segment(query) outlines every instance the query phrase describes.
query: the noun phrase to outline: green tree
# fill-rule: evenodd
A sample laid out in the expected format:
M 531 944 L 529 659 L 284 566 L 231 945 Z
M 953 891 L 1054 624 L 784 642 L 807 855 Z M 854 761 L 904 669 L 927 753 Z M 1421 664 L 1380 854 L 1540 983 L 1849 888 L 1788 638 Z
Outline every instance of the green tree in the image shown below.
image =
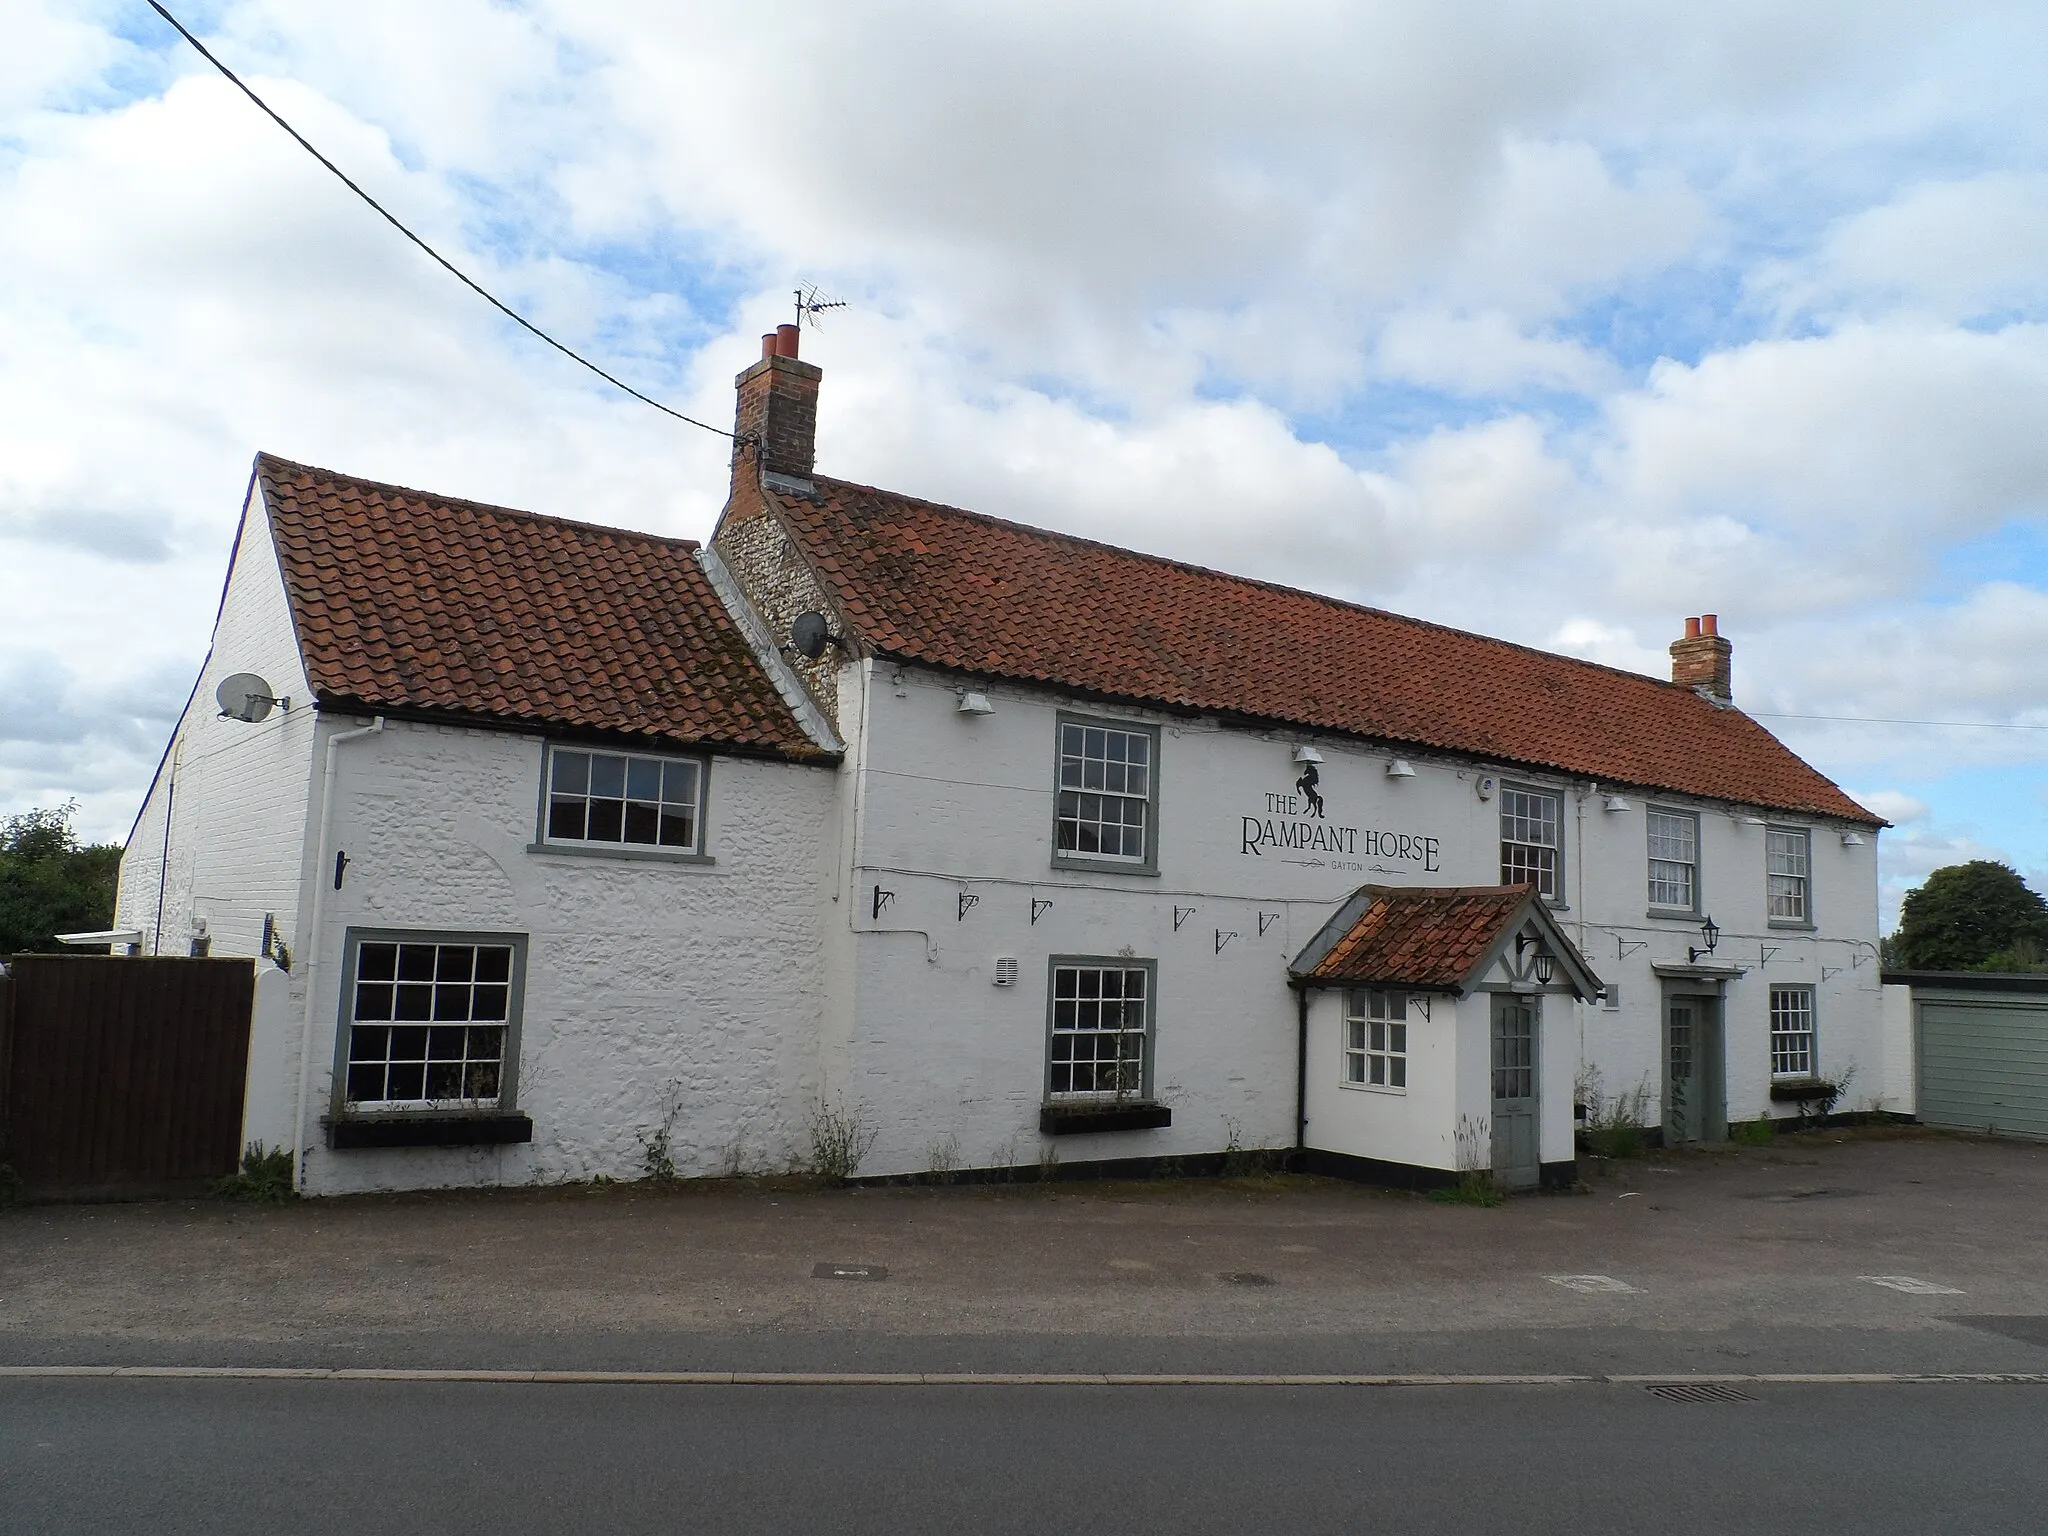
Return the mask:
M 1915 970 L 2027 970 L 2048 968 L 2048 904 L 2008 865 L 1995 861 L 1977 860 L 1938 869 L 1904 900 L 1899 927 L 1889 946 L 1896 965 Z
M 0 957 L 15 953 L 57 951 L 56 933 L 103 930 L 111 927 L 122 848 L 115 844 L 82 845 L 70 825 L 77 803 L 71 802 L 59 808 L 34 809 L 19 815 L 0 817 Z

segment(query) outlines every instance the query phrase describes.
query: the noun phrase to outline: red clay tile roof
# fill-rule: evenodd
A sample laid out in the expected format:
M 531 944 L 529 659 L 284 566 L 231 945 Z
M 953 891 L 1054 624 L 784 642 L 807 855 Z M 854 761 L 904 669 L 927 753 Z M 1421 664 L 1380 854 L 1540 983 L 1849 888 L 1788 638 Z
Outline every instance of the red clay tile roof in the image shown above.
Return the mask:
M 1458 990 L 1530 904 L 1533 886 L 1502 887 L 1432 888 L 1365 887 L 1353 900 L 1363 899 L 1363 910 L 1306 969 L 1294 970 L 1298 979 L 1337 985 L 1393 985 Z M 1309 960 L 1317 945 L 1314 941 L 1297 961 Z
M 832 591 L 855 634 L 880 653 L 947 669 L 1255 721 L 1291 724 L 1725 801 L 1883 824 L 1747 716 L 1670 683 L 1360 606 L 819 476 L 815 498 L 776 494 L 782 521 Z
M 258 455 L 254 472 L 270 518 L 303 660 L 317 700 L 606 733 L 800 759 L 825 758 L 782 700 L 697 564 L 694 542 L 590 525 L 424 494 Z

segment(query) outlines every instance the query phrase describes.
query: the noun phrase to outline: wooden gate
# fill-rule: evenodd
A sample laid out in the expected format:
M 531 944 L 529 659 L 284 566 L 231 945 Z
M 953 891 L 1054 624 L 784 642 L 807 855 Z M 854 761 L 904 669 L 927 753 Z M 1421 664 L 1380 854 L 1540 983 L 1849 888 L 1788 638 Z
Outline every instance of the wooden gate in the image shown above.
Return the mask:
M 23 955 L 11 961 L 12 983 L 0 984 L 0 1163 L 9 1166 L 30 1199 L 115 1199 L 198 1192 L 207 1181 L 236 1171 L 256 976 L 253 960 Z

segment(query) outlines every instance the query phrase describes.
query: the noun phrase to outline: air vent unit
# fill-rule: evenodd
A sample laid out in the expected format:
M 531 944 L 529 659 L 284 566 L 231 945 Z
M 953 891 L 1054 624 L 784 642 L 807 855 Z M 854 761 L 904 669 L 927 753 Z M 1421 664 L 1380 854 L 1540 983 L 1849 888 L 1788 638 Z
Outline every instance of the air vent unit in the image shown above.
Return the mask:
M 1019 973 L 1019 961 L 1014 957 L 997 957 L 994 963 L 993 984 L 1000 987 L 1015 986 Z

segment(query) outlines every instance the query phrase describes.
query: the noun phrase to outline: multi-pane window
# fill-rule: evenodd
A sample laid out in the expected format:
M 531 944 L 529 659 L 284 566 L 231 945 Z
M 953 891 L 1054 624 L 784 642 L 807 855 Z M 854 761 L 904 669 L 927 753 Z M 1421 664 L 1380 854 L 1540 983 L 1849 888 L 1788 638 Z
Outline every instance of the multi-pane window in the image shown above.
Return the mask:
M 1057 856 L 1143 865 L 1150 860 L 1156 736 L 1148 729 L 1128 729 L 1064 720 L 1059 725 L 1060 741 L 1055 847 Z
M 1055 963 L 1052 968 L 1052 995 L 1048 1089 L 1051 1098 L 1105 1097 L 1134 1098 L 1144 1094 L 1150 1029 L 1150 966 L 1092 963 Z
M 693 760 L 557 748 L 550 752 L 546 829 L 547 841 L 658 849 L 685 854 L 699 852 L 703 765 Z
M 1814 1075 L 1814 995 L 1811 988 L 1799 986 L 1773 986 L 1770 990 L 1770 1041 L 1772 1074 L 1774 1078 L 1805 1078 Z
M 1503 884 L 1534 884 L 1543 897 L 1554 899 L 1560 896 L 1559 867 L 1560 798 L 1556 795 L 1532 790 L 1504 787 L 1501 792 L 1501 879 Z
M 349 1108 L 363 1110 L 414 1108 L 493 1108 L 501 1105 L 514 986 L 514 947 L 507 943 L 365 940 L 358 944 L 350 987 L 344 1097 Z
M 1348 994 L 1344 1049 L 1344 1080 L 1348 1085 L 1406 1090 L 1408 1057 L 1406 993 L 1371 988 Z
M 1698 819 L 1690 813 L 1651 809 L 1646 816 L 1648 847 L 1648 898 L 1650 906 L 1694 911 L 1697 905 Z
M 1768 916 L 1771 920 L 1801 922 L 1810 921 L 1809 885 L 1810 869 L 1810 833 L 1804 829 L 1770 828 L 1766 831 L 1767 886 Z

